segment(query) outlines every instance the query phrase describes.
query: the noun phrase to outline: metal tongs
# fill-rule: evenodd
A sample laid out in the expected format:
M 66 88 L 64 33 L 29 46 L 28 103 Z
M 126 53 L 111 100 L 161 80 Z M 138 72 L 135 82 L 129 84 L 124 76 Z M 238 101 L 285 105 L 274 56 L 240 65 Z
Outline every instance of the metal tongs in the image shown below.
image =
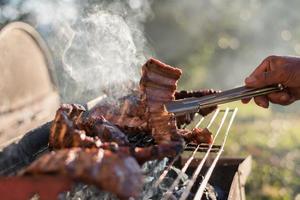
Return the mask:
M 197 98 L 195 97 L 172 101 L 165 105 L 168 112 L 174 113 L 175 116 L 179 116 L 197 112 L 201 109 L 231 102 L 236 101 L 243 99 L 264 95 L 275 92 L 281 91 L 285 88 L 280 84 L 279 85 L 253 89 L 254 88 L 248 88 L 244 86 L 228 90 L 218 93 Z

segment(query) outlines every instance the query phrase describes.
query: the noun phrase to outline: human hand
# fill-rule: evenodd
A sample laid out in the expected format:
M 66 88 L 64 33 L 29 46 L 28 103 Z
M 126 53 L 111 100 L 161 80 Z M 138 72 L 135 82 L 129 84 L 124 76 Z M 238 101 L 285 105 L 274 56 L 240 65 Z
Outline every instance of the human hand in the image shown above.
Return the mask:
M 250 76 L 245 79 L 245 83 L 247 87 L 254 88 L 259 88 L 276 84 L 282 84 L 285 88 L 283 91 L 277 92 L 262 96 L 255 97 L 254 100 L 257 105 L 265 108 L 269 108 L 269 102 L 282 105 L 289 105 L 295 101 L 300 99 L 300 58 L 296 57 L 278 56 L 269 56 L 254 70 Z M 251 99 L 243 99 L 242 102 L 247 104 Z

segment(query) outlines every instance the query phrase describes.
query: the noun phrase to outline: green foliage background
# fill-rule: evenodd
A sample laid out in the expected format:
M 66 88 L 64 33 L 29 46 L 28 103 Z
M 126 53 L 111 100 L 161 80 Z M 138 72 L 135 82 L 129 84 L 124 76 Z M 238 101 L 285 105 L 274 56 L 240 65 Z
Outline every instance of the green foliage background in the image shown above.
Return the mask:
M 167 0 L 163 1 L 155 0 L 153 4 L 153 15 L 146 24 L 146 34 L 157 57 L 165 62 L 175 66 L 179 66 L 185 71 L 180 83 L 181 88 L 190 89 L 211 88 L 226 89 L 243 84 L 244 79 L 261 61 L 265 57 L 272 54 L 285 55 L 300 55 L 300 1 L 295 0 L 285 1 L 275 0 L 271 1 L 255 0 L 210 0 L 204 1 L 188 0 L 184 1 L 178 0 Z M 243 105 L 239 103 L 233 103 L 225 106 L 238 107 L 239 111 L 224 152 L 228 156 L 245 156 L 251 154 L 254 160 L 253 169 L 248 181 L 246 189 L 248 199 L 300 199 L 300 103 L 288 107 L 272 106 L 267 110 L 259 108 L 253 104 Z

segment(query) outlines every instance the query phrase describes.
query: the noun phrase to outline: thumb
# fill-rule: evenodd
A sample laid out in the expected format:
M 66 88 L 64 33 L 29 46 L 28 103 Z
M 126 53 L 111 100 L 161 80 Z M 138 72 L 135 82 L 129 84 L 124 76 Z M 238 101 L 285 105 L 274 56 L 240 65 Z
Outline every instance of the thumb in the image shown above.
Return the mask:
M 275 84 L 278 84 L 282 82 L 282 77 L 277 75 L 279 74 L 275 71 L 269 71 L 267 72 L 260 73 L 258 74 L 254 74 L 246 78 L 245 81 L 246 86 L 251 87 L 258 88 Z

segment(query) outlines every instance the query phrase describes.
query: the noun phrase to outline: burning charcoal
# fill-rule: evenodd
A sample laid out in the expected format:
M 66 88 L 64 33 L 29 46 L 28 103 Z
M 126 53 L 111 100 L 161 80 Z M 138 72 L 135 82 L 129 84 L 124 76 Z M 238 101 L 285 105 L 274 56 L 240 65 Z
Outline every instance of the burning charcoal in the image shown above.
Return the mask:
M 154 187 L 156 182 L 161 174 L 165 168 L 167 164 L 168 159 L 166 158 L 158 162 L 157 160 L 146 162 L 142 167 L 143 173 L 145 177 L 145 183 L 143 189 L 141 200 L 151 199 L 155 199 L 154 197 L 157 193 L 158 192 L 158 188 L 156 187 Z
M 218 198 L 218 196 L 216 192 L 215 191 L 214 187 L 212 185 L 208 184 L 207 185 L 205 189 L 204 193 L 202 197 L 202 200 L 217 200 Z
M 214 185 L 212 186 L 216 195 L 218 200 L 226 200 L 228 197 L 228 192 L 226 195 L 226 192 L 220 187 L 216 185 Z
M 78 183 L 74 185 L 70 191 L 64 193 L 59 196 L 59 200 L 77 200 L 81 199 L 98 200 L 119 200 L 116 196 L 108 192 L 105 192 L 95 187 L 90 185 L 86 185 L 81 183 Z

